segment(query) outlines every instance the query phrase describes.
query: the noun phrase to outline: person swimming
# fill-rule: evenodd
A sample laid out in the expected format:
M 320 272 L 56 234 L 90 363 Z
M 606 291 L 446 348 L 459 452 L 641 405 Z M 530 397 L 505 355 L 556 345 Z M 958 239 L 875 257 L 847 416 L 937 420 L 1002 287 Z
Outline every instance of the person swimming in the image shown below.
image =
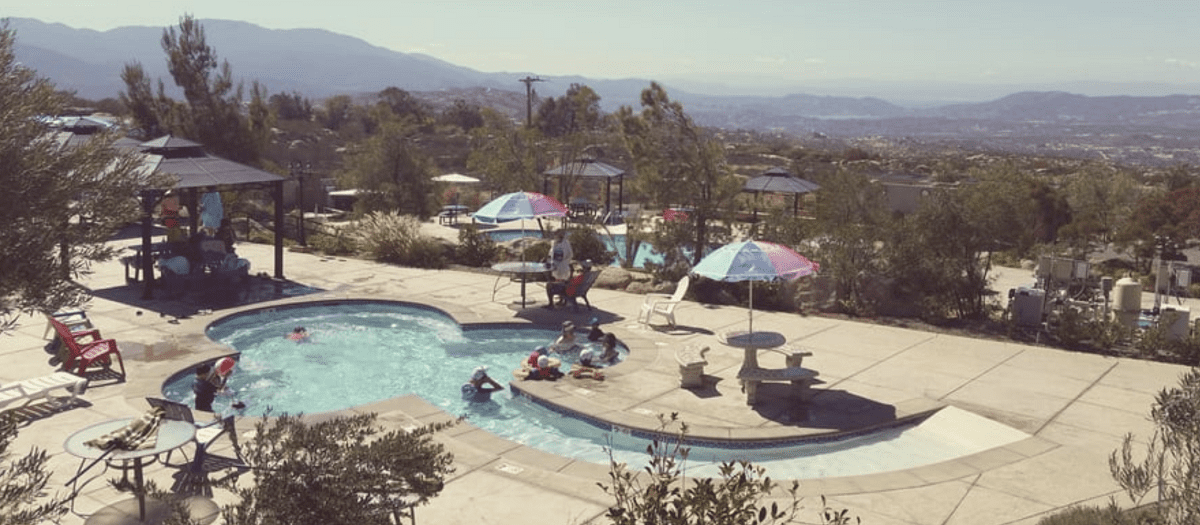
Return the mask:
M 304 326 L 297 326 L 292 332 L 287 335 L 287 338 L 293 341 L 299 342 L 303 342 L 308 340 L 309 334 Z

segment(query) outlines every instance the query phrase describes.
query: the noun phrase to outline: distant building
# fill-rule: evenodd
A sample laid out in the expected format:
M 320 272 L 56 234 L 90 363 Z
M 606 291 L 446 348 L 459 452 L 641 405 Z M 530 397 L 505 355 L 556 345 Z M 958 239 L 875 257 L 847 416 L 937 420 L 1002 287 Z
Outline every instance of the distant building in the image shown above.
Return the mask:
M 883 190 L 888 209 L 894 213 L 909 214 L 917 211 L 923 202 L 937 192 L 955 189 L 960 186 L 958 182 L 952 183 L 937 182 L 924 175 L 900 173 L 887 173 L 874 178 L 873 182 L 881 186 Z

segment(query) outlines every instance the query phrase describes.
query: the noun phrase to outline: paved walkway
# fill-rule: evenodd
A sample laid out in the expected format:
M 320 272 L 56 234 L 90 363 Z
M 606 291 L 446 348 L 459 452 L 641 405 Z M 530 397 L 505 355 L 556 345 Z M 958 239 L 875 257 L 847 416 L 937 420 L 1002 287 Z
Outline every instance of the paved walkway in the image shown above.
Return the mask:
M 556 326 L 568 317 L 580 325 L 596 314 L 632 349 L 630 360 L 611 369 L 605 382 L 570 380 L 522 385 L 538 396 L 632 426 L 655 427 L 654 414 L 676 412 L 699 433 L 775 436 L 868 425 L 889 417 L 920 413 L 941 405 L 956 406 L 1027 432 L 1032 438 L 968 457 L 916 469 L 865 476 L 804 480 L 805 520 L 816 524 L 820 494 L 870 525 L 1034 523 L 1047 513 L 1077 504 L 1106 504 L 1112 495 L 1124 504 L 1126 499 L 1108 474 L 1107 458 L 1128 431 L 1143 438 L 1152 432 L 1146 416 L 1157 390 L 1174 385 L 1183 367 L 945 335 L 813 316 L 756 312 L 755 329 L 776 331 L 815 352 L 804 364 L 820 372 L 819 393 L 808 408 L 800 408 L 764 389 L 768 401 L 749 408 L 735 378 L 742 352 L 721 346 L 715 334 L 745 328 L 746 309 L 685 303 L 675 313 L 682 326 L 675 330 L 644 328 L 634 322 L 643 297 L 609 290 L 592 289 L 593 313 L 510 308 L 518 285 L 505 286 L 492 298 L 496 277 L 479 273 L 402 268 L 365 261 L 288 252 L 285 257 L 286 284 L 259 284 L 233 298 L 207 292 L 183 302 L 164 297 L 141 301 L 141 288 L 126 285 L 119 262 L 101 264 L 86 284 L 96 293 L 88 314 L 105 335 L 119 340 L 130 376 L 126 383 L 95 379 L 79 406 L 44 415 L 23 428 L 12 450 L 20 452 L 36 445 L 51 453 L 52 489 L 60 490 L 79 464 L 60 445 L 71 432 L 95 422 L 144 412 L 146 395 L 157 395 L 164 378 L 195 363 L 230 351 L 202 336 L 206 324 L 238 309 L 313 299 L 374 298 L 421 302 L 441 308 L 463 323 L 505 321 Z M 600 518 L 611 501 L 595 484 L 607 480 L 607 466 L 580 462 L 536 451 L 462 424 L 440 436 L 456 459 L 456 471 L 440 496 L 417 512 L 419 523 L 507 524 L 528 522 L 535 507 L 539 523 L 577 524 Z M 45 359 L 42 320 L 30 319 L 4 342 L 0 383 L 50 373 Z M 449 418 L 414 395 L 355 409 L 379 412 L 387 424 L 406 425 Z M 692 343 L 712 346 L 703 390 L 681 390 L 674 349 Z M 75 511 L 87 516 L 129 497 L 105 485 L 112 472 L 89 485 L 76 501 Z M 255 271 L 271 271 L 273 254 L 268 246 L 241 244 L 238 253 L 252 260 Z M 164 487 L 172 485 L 174 470 L 158 466 L 148 469 L 149 478 Z M 224 307 L 228 302 L 263 301 L 246 307 Z M 72 513 L 62 523 L 85 523 L 84 518 Z M 212 498 L 226 504 L 230 495 L 218 491 Z M 533 285 L 530 297 L 542 297 L 542 288 Z M 88 523 L 110 522 L 97 513 Z

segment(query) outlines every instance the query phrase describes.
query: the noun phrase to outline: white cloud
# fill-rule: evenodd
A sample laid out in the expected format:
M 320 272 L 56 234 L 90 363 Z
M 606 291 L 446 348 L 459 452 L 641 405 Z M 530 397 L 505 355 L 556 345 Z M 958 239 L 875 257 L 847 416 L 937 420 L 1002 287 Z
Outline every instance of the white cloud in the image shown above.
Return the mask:
M 774 64 L 778 65 L 786 63 L 787 59 L 783 57 L 755 57 L 754 61 L 758 63 L 770 64 Z
M 804 63 L 809 64 L 824 64 L 825 60 L 821 58 L 808 58 L 804 60 Z

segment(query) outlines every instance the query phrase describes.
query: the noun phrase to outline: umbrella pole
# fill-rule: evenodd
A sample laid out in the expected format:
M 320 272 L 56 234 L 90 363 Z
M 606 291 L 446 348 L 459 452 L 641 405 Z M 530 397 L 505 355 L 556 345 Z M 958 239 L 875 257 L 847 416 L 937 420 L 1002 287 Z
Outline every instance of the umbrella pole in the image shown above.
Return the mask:
M 749 287 L 749 327 L 750 337 L 752 341 L 753 335 L 753 280 L 751 280 Z

